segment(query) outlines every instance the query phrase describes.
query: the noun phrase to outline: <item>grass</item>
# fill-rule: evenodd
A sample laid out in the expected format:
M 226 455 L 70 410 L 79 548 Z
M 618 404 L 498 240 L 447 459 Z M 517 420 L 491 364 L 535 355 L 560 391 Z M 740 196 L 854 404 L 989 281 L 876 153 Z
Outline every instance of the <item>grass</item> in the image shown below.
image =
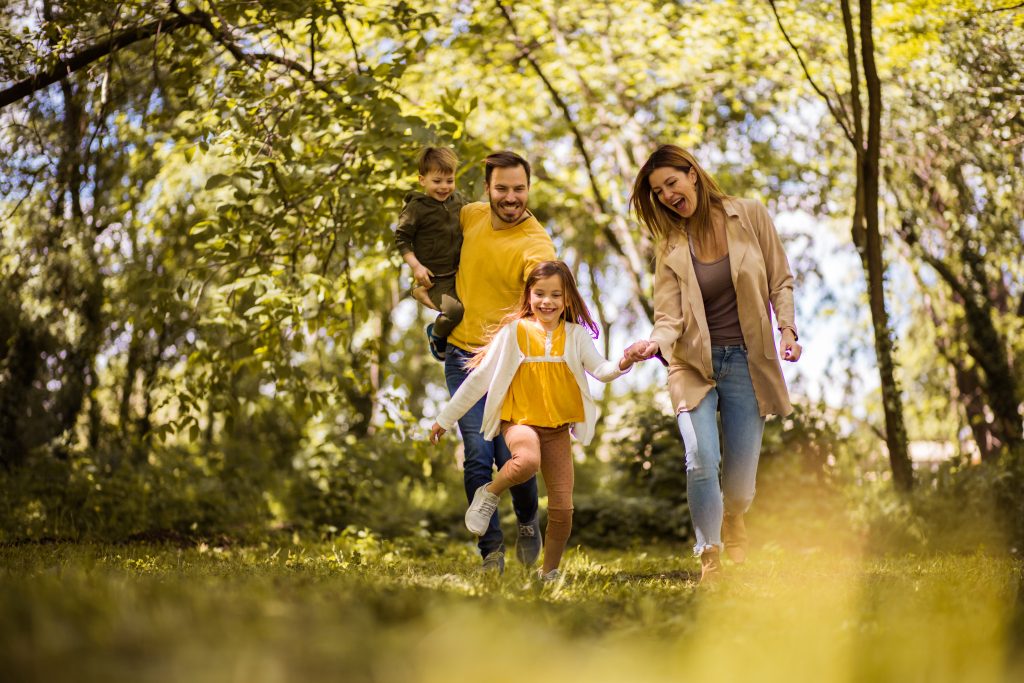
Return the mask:
M 502 578 L 481 574 L 471 545 L 431 539 L 386 542 L 352 533 L 330 542 L 237 547 L 126 545 L 28 545 L 0 548 L 0 668 L 11 681 L 287 681 L 324 679 L 360 682 L 580 680 L 591 682 L 708 680 L 865 681 L 1011 681 L 1024 675 L 1021 561 L 982 554 L 872 559 L 853 551 L 760 548 L 746 565 L 728 567 L 728 580 L 714 592 L 697 589 L 698 564 L 684 549 L 652 547 L 623 552 L 573 550 L 566 556 L 564 582 L 541 587 L 513 562 Z

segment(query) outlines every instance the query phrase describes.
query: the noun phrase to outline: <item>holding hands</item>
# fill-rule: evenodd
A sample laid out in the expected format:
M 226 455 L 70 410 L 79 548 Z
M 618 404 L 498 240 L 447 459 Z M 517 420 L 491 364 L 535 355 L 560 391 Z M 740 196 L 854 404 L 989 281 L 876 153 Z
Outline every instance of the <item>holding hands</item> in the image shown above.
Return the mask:
M 654 356 L 657 352 L 659 348 L 657 342 L 646 340 L 635 342 L 626 348 L 620 361 L 620 369 L 625 370 L 635 363 L 644 361 Z
M 644 361 L 652 357 L 658 352 L 659 348 L 657 342 L 650 340 L 641 340 L 633 343 L 624 350 L 624 358 L 629 360 L 631 363 Z
M 659 349 L 657 342 L 650 340 L 641 340 L 633 343 L 625 349 L 622 363 L 625 365 L 643 361 L 655 356 Z M 802 355 L 802 347 L 796 340 L 796 336 L 792 329 L 786 327 L 782 332 L 782 336 L 779 347 L 780 357 L 788 362 L 797 362 Z

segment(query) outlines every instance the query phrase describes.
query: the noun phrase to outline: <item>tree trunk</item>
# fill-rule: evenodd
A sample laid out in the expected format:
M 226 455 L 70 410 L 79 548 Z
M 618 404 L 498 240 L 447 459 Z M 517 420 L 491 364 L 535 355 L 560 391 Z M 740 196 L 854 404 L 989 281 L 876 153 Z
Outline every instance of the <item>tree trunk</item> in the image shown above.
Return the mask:
M 75 232 L 74 239 L 80 241 L 85 258 L 79 266 L 87 271 L 82 278 L 85 282 L 78 294 L 80 303 L 78 309 L 84 328 L 78 343 L 66 349 L 66 357 L 62 364 L 63 380 L 55 398 L 53 414 L 56 419 L 50 434 L 38 434 L 35 442 L 41 444 L 62 433 L 73 429 L 83 408 L 89 388 L 88 377 L 100 345 L 102 330 L 102 305 L 104 297 L 103 283 L 93 246 L 93 234 L 87 228 L 81 201 L 82 187 L 85 181 L 82 171 L 84 163 L 82 146 L 84 129 L 87 124 L 86 115 L 81 102 L 81 95 L 66 78 L 60 82 L 64 105 L 64 143 L 58 170 L 58 183 L 62 194 L 67 193 L 71 212 L 71 220 L 66 222 L 64 202 L 60 199 L 55 203 L 53 220 L 56 225 L 65 225 L 64 231 Z M 49 15 L 49 3 L 44 5 L 44 13 Z
M 865 239 L 862 260 L 867 265 L 868 293 L 874 331 L 874 343 L 878 365 L 886 426 L 886 441 L 895 486 L 902 491 L 909 491 L 913 484 L 913 473 L 909 457 L 900 390 L 895 377 L 892 336 L 885 303 L 884 274 L 885 269 L 879 222 L 879 170 L 882 104 L 881 99 L 881 87 L 874 59 L 871 0 L 860 0 L 860 22 L 861 56 L 868 96 L 867 143 L 858 171 L 863 190 Z
M 806 78 L 816 93 L 820 96 L 855 151 L 856 161 L 855 207 L 851 233 L 865 271 L 873 329 L 874 345 L 880 378 L 886 429 L 885 435 L 895 487 L 901 491 L 908 491 L 913 485 L 912 467 L 909 459 L 901 396 L 895 377 L 892 336 L 885 304 L 884 274 L 885 270 L 879 223 L 879 179 L 882 101 L 881 87 L 874 59 L 871 0 L 859 0 L 860 58 L 858 62 L 856 34 L 849 0 L 840 1 L 846 44 L 846 53 L 851 85 L 851 111 L 847 112 L 841 101 L 837 103 L 815 82 L 799 50 L 786 31 L 774 0 L 768 0 L 783 36 L 796 55 Z M 859 72 L 863 69 L 868 98 L 867 129 L 865 137 L 863 108 L 860 97 Z
M 126 441 L 130 438 L 132 416 L 131 403 L 138 372 L 141 364 L 143 339 L 143 331 L 135 327 L 132 331 L 132 335 L 128 350 L 126 364 L 119 405 L 119 426 L 122 438 Z
M 18 318 L 18 328 L 10 342 L 6 356 L 0 366 L 0 415 L 0 462 L 6 468 L 16 467 L 24 462 L 26 455 L 26 448 L 23 424 L 27 409 L 31 412 L 30 395 L 42 363 L 39 342 L 30 324 Z

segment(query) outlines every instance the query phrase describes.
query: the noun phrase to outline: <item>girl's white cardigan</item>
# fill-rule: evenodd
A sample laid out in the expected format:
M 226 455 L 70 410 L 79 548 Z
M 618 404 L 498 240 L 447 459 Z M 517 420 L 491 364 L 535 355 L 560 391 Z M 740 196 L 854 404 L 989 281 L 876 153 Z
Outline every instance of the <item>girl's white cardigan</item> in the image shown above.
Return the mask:
M 500 431 L 500 414 L 508 390 L 517 370 L 526 357 L 519 349 L 517 331 L 520 320 L 516 320 L 503 327 L 494 338 L 484 359 L 469 375 L 437 417 L 436 422 L 446 430 L 451 430 L 457 421 L 487 393 L 481 430 L 486 439 L 493 439 Z M 618 361 L 609 361 L 598 351 L 588 330 L 578 324 L 566 322 L 566 339 L 564 359 L 576 380 L 583 400 L 584 421 L 575 423 L 571 429 L 574 436 L 585 445 L 589 444 L 594 435 L 598 409 L 591 395 L 585 372 L 603 382 L 609 382 L 629 371 L 620 371 Z

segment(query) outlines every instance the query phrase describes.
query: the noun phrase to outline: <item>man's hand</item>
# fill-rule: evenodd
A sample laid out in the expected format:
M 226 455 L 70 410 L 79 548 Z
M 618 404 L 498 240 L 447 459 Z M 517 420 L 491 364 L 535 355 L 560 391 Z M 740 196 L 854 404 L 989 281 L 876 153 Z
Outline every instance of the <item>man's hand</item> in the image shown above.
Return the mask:
M 412 268 L 412 274 L 417 284 L 427 289 L 431 288 L 433 285 L 431 278 L 433 275 L 432 271 L 421 264 L 418 264 Z
M 440 426 L 437 422 L 432 424 L 431 429 L 430 442 L 436 445 L 439 441 L 441 437 L 446 433 L 446 430 Z
M 782 332 L 782 337 L 779 348 L 780 354 L 783 359 L 790 362 L 794 362 L 798 361 L 802 353 L 802 346 L 796 340 L 795 334 L 791 328 L 785 328 Z

